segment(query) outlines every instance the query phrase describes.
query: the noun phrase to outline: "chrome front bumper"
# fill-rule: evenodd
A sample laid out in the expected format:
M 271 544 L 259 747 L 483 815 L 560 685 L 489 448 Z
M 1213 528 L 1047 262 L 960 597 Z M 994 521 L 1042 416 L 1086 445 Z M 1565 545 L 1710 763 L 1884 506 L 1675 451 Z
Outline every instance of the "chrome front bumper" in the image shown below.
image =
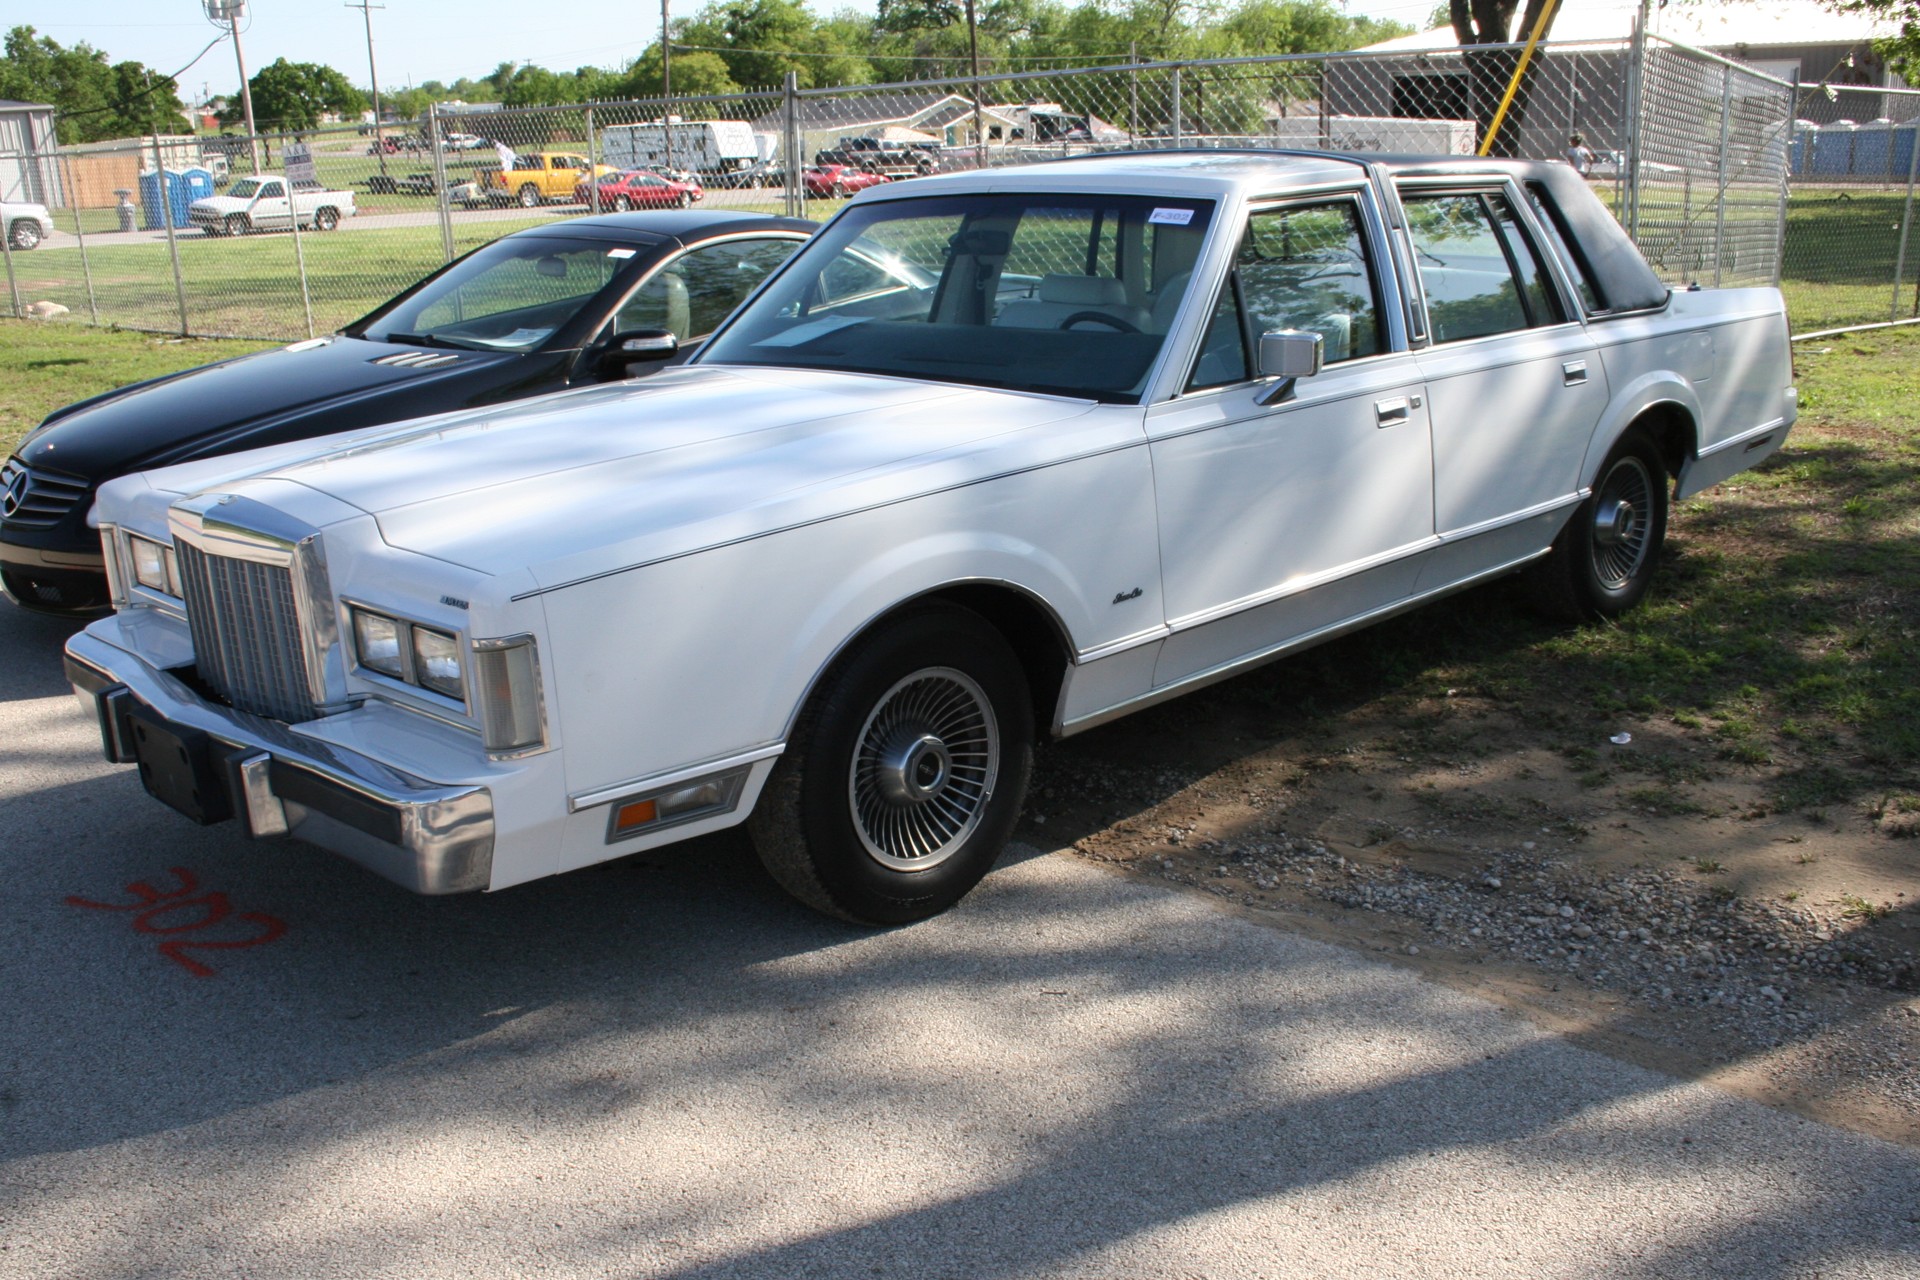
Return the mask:
M 172 675 L 85 632 L 73 636 L 66 648 L 65 671 L 81 703 L 98 719 L 108 761 L 139 764 L 147 790 L 199 822 L 210 823 L 237 815 L 256 838 L 290 835 L 329 849 L 417 893 L 439 895 L 486 889 L 490 883 L 495 832 L 492 796 L 485 786 L 437 784 L 414 777 L 364 756 L 296 733 L 284 725 L 208 702 Z

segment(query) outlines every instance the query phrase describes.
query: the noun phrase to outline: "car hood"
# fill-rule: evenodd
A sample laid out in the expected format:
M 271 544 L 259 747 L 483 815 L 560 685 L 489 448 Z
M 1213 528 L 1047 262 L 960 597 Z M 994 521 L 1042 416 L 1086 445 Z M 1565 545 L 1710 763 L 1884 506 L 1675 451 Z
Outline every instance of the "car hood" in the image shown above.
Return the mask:
M 518 359 L 516 354 L 396 345 L 335 336 L 241 357 L 120 390 L 58 415 L 31 435 L 20 452 L 28 464 L 97 481 L 135 469 L 218 452 L 227 438 L 282 418 L 419 388 L 423 380 L 464 376 L 483 366 Z
M 264 498 L 290 481 L 374 516 L 385 543 L 498 576 L 527 574 L 546 586 L 976 480 L 1012 466 L 1041 465 L 1044 460 L 1009 461 L 998 440 L 1101 408 L 1091 402 L 873 376 L 762 368 L 695 366 L 663 372 L 641 383 L 579 389 L 499 407 L 372 430 L 297 457 L 276 449 L 270 468 L 231 484 L 210 473 L 222 459 L 152 477 L 156 485 L 244 494 L 258 482 Z

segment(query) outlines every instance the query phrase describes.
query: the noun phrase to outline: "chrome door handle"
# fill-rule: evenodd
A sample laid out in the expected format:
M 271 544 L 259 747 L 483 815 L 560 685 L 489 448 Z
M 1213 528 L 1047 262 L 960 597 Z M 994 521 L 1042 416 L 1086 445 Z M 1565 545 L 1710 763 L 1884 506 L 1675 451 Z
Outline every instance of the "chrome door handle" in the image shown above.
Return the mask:
M 1572 386 L 1584 384 L 1588 378 L 1587 365 L 1584 360 L 1563 362 L 1563 380 L 1565 385 Z
M 1388 427 L 1408 422 L 1410 415 L 1410 403 L 1408 397 L 1399 397 L 1391 399 L 1378 401 L 1374 403 L 1378 427 Z

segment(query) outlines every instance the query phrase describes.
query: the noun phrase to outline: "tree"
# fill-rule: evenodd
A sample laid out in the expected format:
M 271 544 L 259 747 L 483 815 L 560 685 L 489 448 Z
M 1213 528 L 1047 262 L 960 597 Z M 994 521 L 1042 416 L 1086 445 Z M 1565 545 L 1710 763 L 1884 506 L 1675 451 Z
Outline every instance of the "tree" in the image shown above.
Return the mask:
M 1868 15 L 1896 26 L 1896 35 L 1873 42 L 1875 50 L 1885 58 L 1889 68 L 1904 78 L 1910 85 L 1920 81 L 1920 0 L 1843 0 L 1833 6 L 1840 12 Z
M 354 115 L 366 109 L 368 99 L 337 70 L 321 64 L 291 63 L 282 57 L 249 79 L 256 127 L 262 130 L 300 131 L 318 126 L 325 114 Z M 237 98 L 219 116 L 224 125 L 244 124 L 244 108 Z
M 106 54 L 82 42 L 66 49 L 50 38 L 39 37 L 32 26 L 13 27 L 4 38 L 5 60 L 0 63 L 0 98 L 52 105 L 57 110 L 61 141 L 72 143 L 180 131 L 186 125 L 175 82 L 132 60 L 110 65 Z
M 1456 38 L 1463 47 L 1507 45 L 1530 38 L 1550 0 L 1527 0 L 1518 28 L 1513 25 L 1518 0 L 1449 0 L 1449 15 Z M 1512 49 L 1482 48 L 1465 54 L 1473 100 L 1472 104 L 1483 140 L 1519 66 L 1519 54 Z M 1492 155 L 1515 156 L 1520 128 L 1530 101 L 1532 82 L 1529 76 L 1517 87 L 1498 135 L 1493 138 Z M 1557 6 L 1540 33 L 1543 40 L 1549 34 Z
M 742 88 L 730 75 L 725 61 L 717 54 L 705 51 L 674 52 L 671 67 L 672 88 L 677 99 L 738 93 Z M 653 98 L 662 96 L 664 90 L 660 52 L 660 47 L 657 43 L 632 62 L 620 76 L 612 80 L 604 97 L 610 99 Z

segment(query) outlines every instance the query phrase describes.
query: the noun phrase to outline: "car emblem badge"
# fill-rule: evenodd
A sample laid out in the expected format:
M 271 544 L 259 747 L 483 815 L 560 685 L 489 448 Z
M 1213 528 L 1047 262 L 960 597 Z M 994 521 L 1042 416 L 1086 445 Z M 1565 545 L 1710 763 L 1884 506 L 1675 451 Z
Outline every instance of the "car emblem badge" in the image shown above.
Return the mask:
M 0 518 L 12 518 L 19 510 L 25 501 L 28 484 L 28 475 L 24 469 L 19 469 L 9 478 L 4 496 L 0 501 Z

